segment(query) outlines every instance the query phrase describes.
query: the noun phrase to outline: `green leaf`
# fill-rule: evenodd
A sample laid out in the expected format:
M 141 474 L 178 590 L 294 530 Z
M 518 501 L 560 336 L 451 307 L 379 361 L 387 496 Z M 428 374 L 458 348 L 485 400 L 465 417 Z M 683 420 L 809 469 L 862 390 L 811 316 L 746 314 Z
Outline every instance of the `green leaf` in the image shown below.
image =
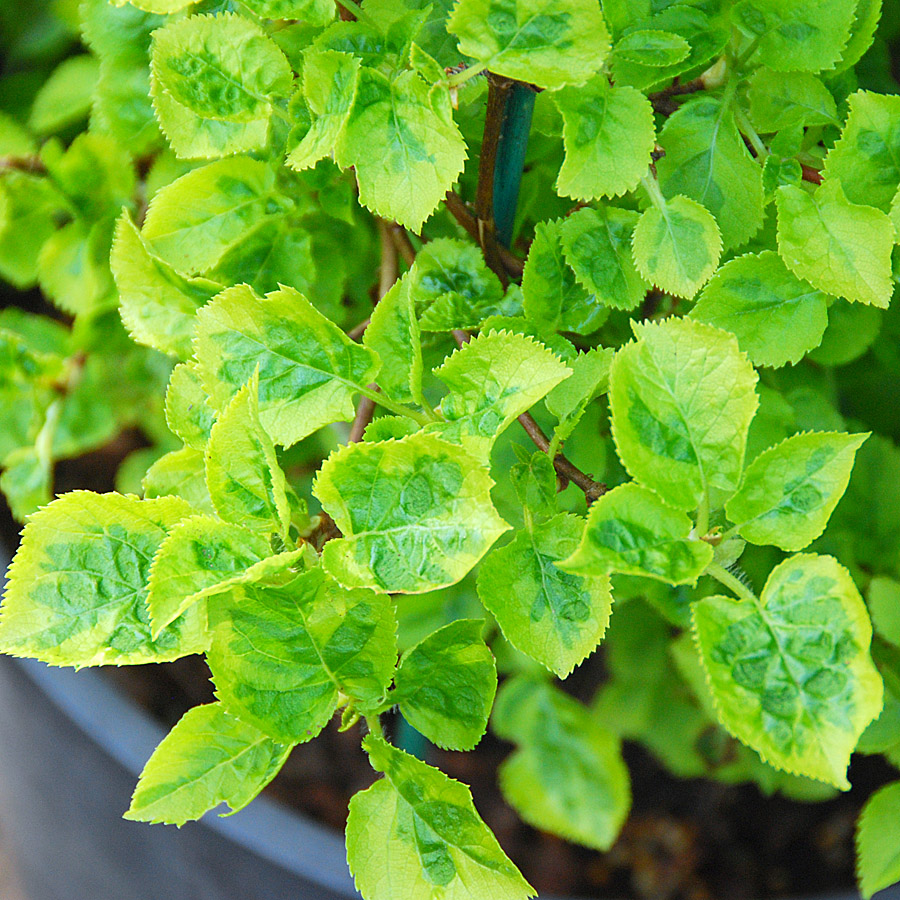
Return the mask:
M 129 2 L 138 9 L 151 13 L 161 15 L 167 15 L 179 12 L 197 0 L 115 0 L 115 5 L 124 5 L 124 3 Z
M 614 353 L 610 348 L 597 347 L 585 353 L 581 353 L 568 363 L 573 375 L 554 388 L 546 396 L 545 403 L 549 412 L 559 420 L 555 433 L 562 442 L 568 438 L 586 411 L 587 407 L 595 398 L 608 390 L 609 373 Z
M 365 590 L 344 590 L 319 568 L 302 573 L 285 585 L 276 587 L 250 583 L 234 591 L 215 629 L 208 657 L 218 697 L 229 710 L 275 739 L 291 743 L 307 742 L 318 734 L 336 711 L 341 693 L 365 705 L 382 701 L 397 663 L 396 624 L 390 598 Z
M 277 744 L 252 726 L 228 714 L 219 702 L 196 707 L 188 711 L 156 749 L 144 768 L 125 818 L 138 821 L 181 825 L 190 820 L 197 819 L 224 801 L 233 813 L 243 808 L 266 786 L 283 766 L 291 747 Z
M 441 412 L 447 421 L 426 426 L 427 430 L 459 443 L 478 459 L 486 458 L 494 441 L 512 422 L 571 374 L 567 366 L 545 347 L 525 335 L 491 331 L 481 334 L 458 349 L 434 372 L 451 392 L 441 401 Z
M 882 13 L 882 0 L 858 0 L 856 5 L 854 21 L 851 27 L 851 36 L 842 55 L 842 59 L 837 68 L 837 72 L 842 72 L 856 65 L 871 46 L 873 42 Z
M 805 354 L 819 345 L 828 322 L 828 296 L 792 274 L 774 251 L 767 250 L 757 254 L 748 254 L 731 260 L 721 267 L 706 286 L 690 314 L 691 318 L 731 332 L 735 335 L 741 348 L 755 365 L 776 367 L 799 362 Z
M 24 522 L 26 517 L 51 502 L 52 470 L 52 461 L 34 447 L 20 447 L 3 458 L 4 471 L 0 475 L 0 488 L 5 496 L 10 512 L 17 521 Z
M 559 195 L 581 200 L 597 199 L 604 196 L 615 196 L 634 190 L 643 176 L 647 173 L 655 143 L 655 128 L 652 105 L 644 94 L 630 86 L 611 86 L 607 74 L 600 74 L 584 86 L 563 89 L 553 96 L 563 118 L 563 136 L 565 156 L 556 184 Z
M 787 559 L 773 570 L 758 602 L 718 596 L 702 599 L 693 605 L 694 629 L 721 721 L 733 735 L 757 751 L 770 765 L 848 790 L 846 770 L 851 754 L 863 730 L 882 709 L 882 682 L 869 656 L 871 627 L 864 604 L 847 571 L 831 557 L 802 554 Z
M 726 504 L 726 513 L 744 539 L 756 544 L 773 544 L 786 551 L 795 551 L 804 548 L 823 532 L 832 513 L 848 484 L 856 453 L 868 436 L 833 433 L 797 434 L 760 454 L 747 468 L 740 489 Z
M 422 593 L 459 582 L 509 526 L 499 517 L 490 500 L 491 477 L 464 449 L 422 432 L 394 441 L 348 445 L 331 455 L 320 470 L 312 490 L 345 537 L 325 544 L 322 563 L 338 581 L 348 587 L 370 587 L 387 592 Z
M 253 377 L 233 398 L 212 427 L 206 451 L 206 468 L 207 484 L 214 508 L 223 520 L 243 525 L 266 535 L 277 532 L 285 539 L 291 523 L 285 476 L 277 461 L 274 444 L 260 424 L 258 399 L 259 383 L 258 373 L 254 372 Z
M 91 109 L 92 97 L 98 78 L 98 61 L 92 55 L 79 55 L 66 59 L 54 70 L 43 84 L 35 97 L 28 123 L 30 128 L 38 134 L 52 134 L 86 120 Z
M 582 84 L 600 69 L 610 49 L 610 38 L 597 1 L 590 0 L 460 0 L 450 17 L 447 28 L 459 37 L 459 50 L 463 55 L 476 60 L 493 73 L 549 89 L 560 88 L 567 84 Z
M 674 65 L 686 59 L 692 49 L 690 43 L 679 34 L 651 29 L 638 29 L 623 35 L 616 43 L 613 50 L 615 57 L 643 66 L 652 67 L 666 67 Z
M 499 735 L 518 744 L 519 748 L 503 762 L 499 770 L 500 785 L 505 798 L 527 822 L 537 828 L 601 851 L 608 850 L 616 839 L 631 806 L 629 774 L 621 755 L 619 740 L 602 726 L 597 718 L 578 702 L 547 683 L 520 677 L 506 683 L 499 696 L 492 724 Z
M 577 546 L 583 530 L 583 520 L 576 516 L 564 513 L 519 534 L 512 542 L 492 552 L 478 569 L 477 590 L 483 604 L 495 617 L 505 637 L 513 646 L 564 678 L 599 645 L 608 624 L 612 603 L 608 576 L 595 571 L 585 576 L 562 571 L 556 564 L 571 556 Z
M 127 213 L 123 213 L 117 225 L 110 261 L 119 295 L 121 318 L 134 340 L 181 359 L 187 359 L 191 353 L 191 342 L 196 321 L 196 312 L 221 290 L 221 286 L 204 278 L 186 278 L 151 252 Z
M 208 273 L 228 255 L 235 252 L 252 233 L 282 214 L 274 201 L 275 177 L 272 167 L 249 157 L 240 156 L 214 162 L 191 171 L 159 190 L 151 201 L 142 230 L 142 236 L 154 252 L 180 272 L 191 274 Z
M 99 76 L 93 98 L 91 114 L 91 127 L 97 131 L 110 135 L 137 156 L 146 156 L 153 152 L 160 142 L 161 134 L 154 112 L 150 93 L 151 87 L 148 60 L 142 58 L 136 62 L 127 58 L 100 58 Z
M 584 575 L 607 575 L 614 572 L 655 578 L 670 584 L 693 584 L 713 559 L 712 546 L 689 536 L 694 524 L 686 513 L 668 506 L 654 491 L 631 482 L 613 489 L 592 504 L 585 529 L 577 550 L 559 564 L 564 570 Z
M 4 112 L 0 112 L 0 154 L 12 156 L 27 156 L 37 152 L 37 142 L 27 129 L 18 121 L 10 115 Z
M 392 399 L 405 403 L 414 402 L 424 406 L 421 384 L 423 367 L 419 325 L 415 312 L 411 289 L 411 275 L 407 273 L 396 282 L 376 306 L 363 337 L 363 344 L 376 354 L 383 364 L 376 380 L 379 387 Z
M 631 309 L 637 306 L 645 296 L 649 286 L 636 269 L 631 250 L 633 231 L 639 217 L 637 212 L 604 205 L 599 208 L 585 208 L 577 211 L 562 221 L 559 232 L 565 259 L 581 286 L 604 305 L 620 309 Z
M 141 501 L 133 497 L 77 491 L 65 495 L 32 516 L 23 533 L 22 544 L 9 571 L 9 580 L 0 617 L 0 645 L 7 654 L 37 658 L 50 664 L 76 667 L 168 661 L 206 649 L 205 621 L 193 610 L 160 633 L 155 639 L 151 636 L 146 588 L 151 562 L 169 530 L 192 512 L 185 502 L 172 498 Z
M 244 284 L 225 291 L 199 313 L 194 349 L 203 383 L 214 405 L 222 409 L 259 368 L 259 416 L 264 429 L 275 442 L 288 447 L 332 421 L 351 421 L 354 414 L 353 395 L 374 379 L 380 364 L 372 351 L 352 341 L 335 325 L 315 310 L 306 298 L 288 286 L 262 299 Z
M 900 814 L 900 782 L 894 782 L 883 787 L 870 796 L 859 818 L 856 835 L 857 857 L 857 875 L 862 896 L 868 900 L 877 892 L 900 881 L 900 852 L 896 840 L 896 823 Z
M 870 581 L 867 591 L 868 606 L 875 631 L 881 637 L 895 646 L 900 647 L 900 582 L 886 576 L 877 576 Z
M 356 97 L 360 70 L 360 58 L 339 51 L 310 48 L 303 55 L 303 93 L 309 107 L 315 115 L 312 125 L 297 146 L 288 154 L 287 163 L 294 169 L 301 170 L 312 167 L 321 159 L 331 154 L 341 138 Z
M 758 45 L 754 59 L 777 71 L 805 71 L 813 73 L 833 68 L 839 61 L 848 40 L 857 0 L 756 0 L 743 0 L 732 8 L 731 19 L 741 32 Z
M 155 462 L 148 470 L 143 480 L 144 496 L 149 499 L 171 496 L 182 497 L 195 511 L 213 514 L 213 508 L 206 484 L 204 455 L 201 451 L 188 447 L 168 453 Z
M 374 213 L 418 232 L 462 171 L 466 156 L 466 145 L 454 121 L 448 92 L 437 86 L 433 89 L 416 72 L 406 71 L 390 79 L 376 69 L 362 68 L 355 101 L 334 156 L 341 167 L 355 166 L 359 188 L 359 202 Z
M 244 5 L 260 16 L 273 19 L 299 19 L 311 25 L 326 25 L 334 19 L 335 11 L 335 4 L 330 0 L 243 0 Z
M 839 125 L 834 98 L 819 78 L 804 72 L 776 72 L 770 69 L 759 68 L 748 82 L 751 121 L 760 132 L 769 133 L 796 126 Z
M 475 896 L 501 900 L 525 900 L 535 893 L 510 861 L 475 809 L 469 788 L 370 734 L 362 741 L 373 766 L 387 776 L 351 798 L 346 833 L 348 863 L 360 892 L 367 900 L 396 900 L 400 897 L 414 897 L 418 900 L 469 900 Z
M 482 639 L 483 621 L 475 619 L 460 619 L 439 629 L 421 641 L 405 653 L 395 674 L 395 690 L 391 695 L 406 721 L 436 745 L 445 749 L 470 750 L 479 742 L 486 729 L 497 686 L 496 668 L 493 655 Z
M 546 332 L 569 331 L 585 334 L 595 331 L 603 322 L 606 312 L 595 296 L 591 294 L 578 282 L 563 253 L 562 236 L 564 220 L 536 223 L 535 237 L 531 244 L 523 273 L 522 288 L 525 314 L 529 320 Z
M 873 206 L 885 212 L 889 211 L 900 181 L 900 98 L 876 94 L 866 91 L 858 91 L 848 98 L 849 113 L 841 136 L 825 159 L 824 175 L 827 180 L 838 180 L 848 200 L 852 203 Z
M 557 483 L 557 474 L 549 456 L 541 450 L 531 454 L 519 444 L 513 444 L 514 449 L 520 461 L 510 469 L 510 480 L 521 504 L 533 518 L 544 519 L 554 515 L 556 511 Z
M 675 196 L 659 207 L 651 206 L 642 213 L 635 227 L 632 240 L 633 258 L 640 276 L 666 292 L 691 299 L 716 270 L 722 249 L 722 240 L 716 220 L 702 205 L 685 196 Z
M 762 227 L 764 198 L 761 167 L 750 154 L 736 126 L 733 111 L 728 102 L 712 97 L 704 96 L 686 103 L 668 118 L 658 140 L 666 152 L 656 165 L 661 190 L 668 199 L 683 194 L 705 207 L 715 218 L 726 250 L 744 243 Z
M 226 13 L 218 16 L 199 15 L 173 20 L 154 33 L 151 59 L 152 95 L 159 122 L 177 156 L 184 158 L 209 158 L 262 149 L 267 142 L 274 101 L 288 98 L 292 83 L 292 71 L 281 50 L 259 26 L 238 14 Z
M 790 186 L 780 187 L 776 195 L 778 218 L 778 251 L 788 268 L 820 290 L 849 300 L 886 308 L 892 296 L 891 255 L 894 239 L 894 230 L 889 216 L 873 207 L 853 204 L 848 201 L 838 181 L 827 181 L 811 195 L 802 189 Z
M 166 395 L 165 406 L 166 420 L 171 431 L 184 441 L 187 446 L 197 450 L 205 449 L 215 417 L 215 413 L 209 404 L 196 365 L 192 363 L 183 363 L 176 366 L 171 375 Z
M 610 400 L 613 436 L 623 464 L 632 477 L 655 490 L 669 504 L 685 511 L 698 507 L 706 494 L 713 510 L 736 490 L 742 471 L 747 432 L 758 403 L 754 389 L 758 377 L 731 334 L 692 321 L 670 319 L 663 323 L 639 326 L 638 341 L 622 348 L 614 359 L 610 375 Z

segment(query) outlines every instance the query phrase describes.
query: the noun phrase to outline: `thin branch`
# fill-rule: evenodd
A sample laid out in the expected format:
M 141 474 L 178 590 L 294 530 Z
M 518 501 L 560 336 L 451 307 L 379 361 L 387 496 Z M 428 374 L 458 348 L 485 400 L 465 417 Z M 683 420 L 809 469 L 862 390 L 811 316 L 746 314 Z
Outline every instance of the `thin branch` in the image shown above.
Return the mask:
M 389 223 L 388 226 L 390 237 L 394 245 L 396 251 L 401 256 L 408 267 L 412 266 L 415 260 L 416 252 L 405 229 L 397 223 Z
M 367 318 L 346 332 L 348 337 L 349 337 L 353 340 L 358 341 L 364 334 L 371 321 L 370 317 Z
M 355 443 L 361 440 L 366 429 L 373 419 L 376 406 L 375 402 L 367 396 L 360 399 L 354 420 L 351 426 L 348 442 Z M 377 385 L 369 385 L 376 390 L 378 390 Z
M 821 185 L 823 181 L 822 173 L 818 170 L 811 166 L 801 163 L 802 179 L 808 182 Z
M 380 237 L 381 253 L 379 283 L 377 298 L 377 303 L 385 296 L 397 279 L 398 275 L 398 249 L 395 242 L 393 230 L 391 224 L 380 218 L 376 218 L 376 222 Z
M 702 91 L 707 87 L 702 75 L 688 82 L 682 83 L 676 78 L 672 85 L 648 95 L 648 99 L 653 103 L 678 96 L 691 94 Z
M 46 174 L 47 170 L 45 165 L 38 155 L 28 155 L 24 156 L 10 155 L 0 155 L 0 172 L 7 170 L 13 170 L 25 172 L 32 174 Z
M 478 222 L 476 218 L 470 211 L 462 199 L 451 188 L 444 199 L 446 207 L 460 225 L 476 242 L 480 243 Z M 507 272 L 512 280 L 517 281 L 521 280 L 525 262 L 502 245 L 498 243 L 497 247 L 500 258 Z

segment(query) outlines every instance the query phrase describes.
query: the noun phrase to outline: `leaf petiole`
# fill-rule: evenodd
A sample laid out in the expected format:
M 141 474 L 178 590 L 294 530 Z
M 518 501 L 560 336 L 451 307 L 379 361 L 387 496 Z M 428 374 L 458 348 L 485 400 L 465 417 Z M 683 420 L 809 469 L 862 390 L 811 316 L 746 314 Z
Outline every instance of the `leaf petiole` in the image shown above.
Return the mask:
M 712 563 L 706 568 L 706 573 L 728 588 L 740 598 L 751 602 L 758 606 L 759 601 L 755 593 L 735 576 L 722 566 L 716 563 Z

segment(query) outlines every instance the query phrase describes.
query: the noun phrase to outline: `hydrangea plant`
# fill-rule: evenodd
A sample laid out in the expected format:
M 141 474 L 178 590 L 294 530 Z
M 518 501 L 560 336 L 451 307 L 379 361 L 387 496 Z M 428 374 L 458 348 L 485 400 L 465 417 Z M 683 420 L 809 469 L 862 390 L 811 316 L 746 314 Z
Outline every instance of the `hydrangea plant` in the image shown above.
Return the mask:
M 890 440 L 900 433 L 888 396 L 900 381 L 893 258 L 900 229 L 900 101 L 879 66 L 878 0 L 344 0 L 85 0 L 67 15 L 86 51 L 67 56 L 25 103 L 0 115 L 0 275 L 20 288 L 38 284 L 66 324 L 9 308 L 0 313 L 0 485 L 24 529 L 0 613 L 0 649 L 60 666 L 135 665 L 205 653 L 217 701 L 190 709 L 147 761 L 126 817 L 179 825 L 223 804 L 239 811 L 275 776 L 294 746 L 314 739 L 339 711 L 342 729 L 357 728 L 378 780 L 352 799 L 346 833 L 349 866 L 365 900 L 518 900 L 534 894 L 475 809 L 468 788 L 386 738 L 381 718 L 392 710 L 437 747 L 470 751 L 489 727 L 516 747 L 498 771 L 503 794 L 526 822 L 592 848 L 609 849 L 629 812 L 630 787 L 620 742 L 640 741 L 677 775 L 747 783 L 809 801 L 846 789 L 851 752 L 878 753 L 900 765 L 900 453 Z M 866 897 L 899 878 L 900 780 L 873 795 L 858 826 L 860 884 Z M 70 492 L 52 500 L 54 463 L 103 444 L 124 427 L 139 427 L 147 440 L 119 469 L 117 493 Z M 576 700 L 559 684 L 603 643 L 609 676 L 590 705 Z

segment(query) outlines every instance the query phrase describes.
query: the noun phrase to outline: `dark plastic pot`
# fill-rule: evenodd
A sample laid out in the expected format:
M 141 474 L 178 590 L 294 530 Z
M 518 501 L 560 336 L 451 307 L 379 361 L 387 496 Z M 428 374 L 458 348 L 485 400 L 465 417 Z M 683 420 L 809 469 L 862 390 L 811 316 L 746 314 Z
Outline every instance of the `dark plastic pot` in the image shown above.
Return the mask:
M 223 818 L 211 814 L 180 829 L 125 821 L 120 817 L 127 806 L 138 774 L 165 731 L 95 670 L 54 669 L 33 661 L 0 657 L 0 817 L 18 865 L 28 900 L 282 900 L 347 900 L 358 897 L 346 866 L 342 836 L 262 796 L 235 816 Z M 879 900 L 900 900 L 900 889 L 879 894 Z M 836 895 L 818 900 L 855 900 L 856 895 Z

